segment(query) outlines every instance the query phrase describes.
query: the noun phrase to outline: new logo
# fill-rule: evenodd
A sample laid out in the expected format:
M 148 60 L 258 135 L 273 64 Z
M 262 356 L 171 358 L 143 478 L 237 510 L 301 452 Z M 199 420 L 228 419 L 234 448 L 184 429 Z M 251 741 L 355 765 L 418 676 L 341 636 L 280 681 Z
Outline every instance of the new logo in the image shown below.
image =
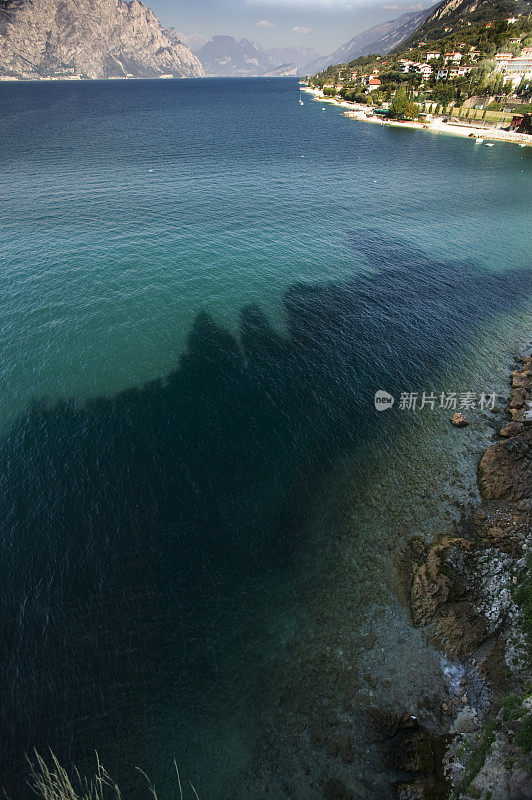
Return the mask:
M 378 390 L 375 394 L 374 400 L 374 404 L 377 411 L 384 411 L 389 409 L 393 406 L 394 402 L 394 397 L 388 393 L 383 390 Z

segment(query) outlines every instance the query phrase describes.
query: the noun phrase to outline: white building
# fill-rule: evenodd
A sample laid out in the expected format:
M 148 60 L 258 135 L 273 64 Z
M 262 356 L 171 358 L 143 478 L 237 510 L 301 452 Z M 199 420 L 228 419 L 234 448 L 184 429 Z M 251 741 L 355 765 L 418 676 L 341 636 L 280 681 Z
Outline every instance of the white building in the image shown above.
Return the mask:
M 430 65 L 426 64 L 420 64 L 416 66 L 416 72 L 422 75 L 423 79 L 424 80 L 428 79 L 433 73 L 433 69 Z
M 470 72 L 472 68 L 465 66 L 456 66 L 449 69 L 448 78 L 452 79 L 464 76 Z
M 515 88 L 523 79 L 532 80 L 532 55 L 525 55 L 521 54 L 520 56 L 513 58 L 505 62 L 500 62 L 500 65 L 497 70 L 503 73 L 505 83 L 510 81 Z
M 494 59 L 496 63 L 496 72 L 502 72 L 505 70 L 508 63 L 513 57 L 513 53 L 501 52 L 495 55 Z
M 399 71 L 404 73 L 408 73 L 414 65 L 416 63 L 405 59 L 401 59 L 397 61 L 397 66 Z
M 454 64 L 459 64 L 462 58 L 462 54 L 458 52 L 453 52 L 451 53 L 446 53 L 444 56 L 444 63 L 446 64 L 450 62 Z

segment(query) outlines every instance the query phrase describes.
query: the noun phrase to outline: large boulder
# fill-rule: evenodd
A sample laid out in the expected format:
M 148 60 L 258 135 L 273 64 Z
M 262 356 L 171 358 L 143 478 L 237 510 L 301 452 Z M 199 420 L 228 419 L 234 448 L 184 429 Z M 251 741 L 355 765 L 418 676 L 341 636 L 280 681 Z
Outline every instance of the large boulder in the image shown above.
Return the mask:
M 455 537 L 445 536 L 438 543 L 431 546 L 423 563 L 415 567 L 412 580 L 410 594 L 410 607 L 414 625 L 421 627 L 426 625 L 431 621 L 439 607 L 449 600 L 452 595 L 453 584 L 458 574 L 454 568 L 450 568 L 447 559 L 456 553 L 472 550 L 473 544 L 469 540 Z
M 532 430 L 528 429 L 517 435 L 493 445 L 486 451 L 479 464 L 479 484 L 486 499 L 518 501 L 532 497 Z

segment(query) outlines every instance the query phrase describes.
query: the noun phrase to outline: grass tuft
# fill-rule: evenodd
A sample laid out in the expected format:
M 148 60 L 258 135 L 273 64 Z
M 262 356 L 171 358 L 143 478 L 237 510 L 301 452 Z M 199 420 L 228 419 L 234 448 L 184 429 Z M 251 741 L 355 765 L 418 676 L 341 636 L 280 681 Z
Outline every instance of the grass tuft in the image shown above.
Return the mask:
M 72 778 L 60 763 L 54 753 L 50 750 L 49 763 L 36 751 L 34 759 L 29 761 L 30 765 L 30 786 L 40 800 L 123 800 L 119 787 L 112 779 L 99 760 L 96 753 L 96 771 L 92 780 L 82 777 L 77 769 L 74 768 Z M 146 780 L 149 794 L 153 800 L 159 800 L 155 787 L 144 771 L 138 767 L 137 769 Z M 185 800 L 179 770 L 174 759 L 179 795 L 179 800 Z M 195 800 L 199 800 L 199 796 L 194 786 L 190 784 Z

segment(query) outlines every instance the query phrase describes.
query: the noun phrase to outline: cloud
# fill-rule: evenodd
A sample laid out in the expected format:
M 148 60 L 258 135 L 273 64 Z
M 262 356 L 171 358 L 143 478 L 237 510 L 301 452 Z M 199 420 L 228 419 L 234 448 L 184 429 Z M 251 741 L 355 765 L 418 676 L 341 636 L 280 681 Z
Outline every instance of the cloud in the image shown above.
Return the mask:
M 397 10 L 399 7 L 399 5 L 395 4 L 391 4 L 387 5 L 384 5 L 383 8 L 385 10 Z
M 358 8 L 365 8 L 369 6 L 380 6 L 383 0 L 373 0 L 369 4 L 367 0 L 242 0 L 244 5 L 265 7 L 266 6 L 289 10 L 293 8 L 308 8 L 332 10 L 334 9 L 351 10 Z
M 299 26 L 295 26 L 292 28 L 292 32 L 301 35 L 305 35 L 310 33 L 311 32 L 311 28 Z
M 263 28 L 270 28 L 274 27 L 274 24 L 266 20 L 261 20 L 256 23 L 256 27 Z

